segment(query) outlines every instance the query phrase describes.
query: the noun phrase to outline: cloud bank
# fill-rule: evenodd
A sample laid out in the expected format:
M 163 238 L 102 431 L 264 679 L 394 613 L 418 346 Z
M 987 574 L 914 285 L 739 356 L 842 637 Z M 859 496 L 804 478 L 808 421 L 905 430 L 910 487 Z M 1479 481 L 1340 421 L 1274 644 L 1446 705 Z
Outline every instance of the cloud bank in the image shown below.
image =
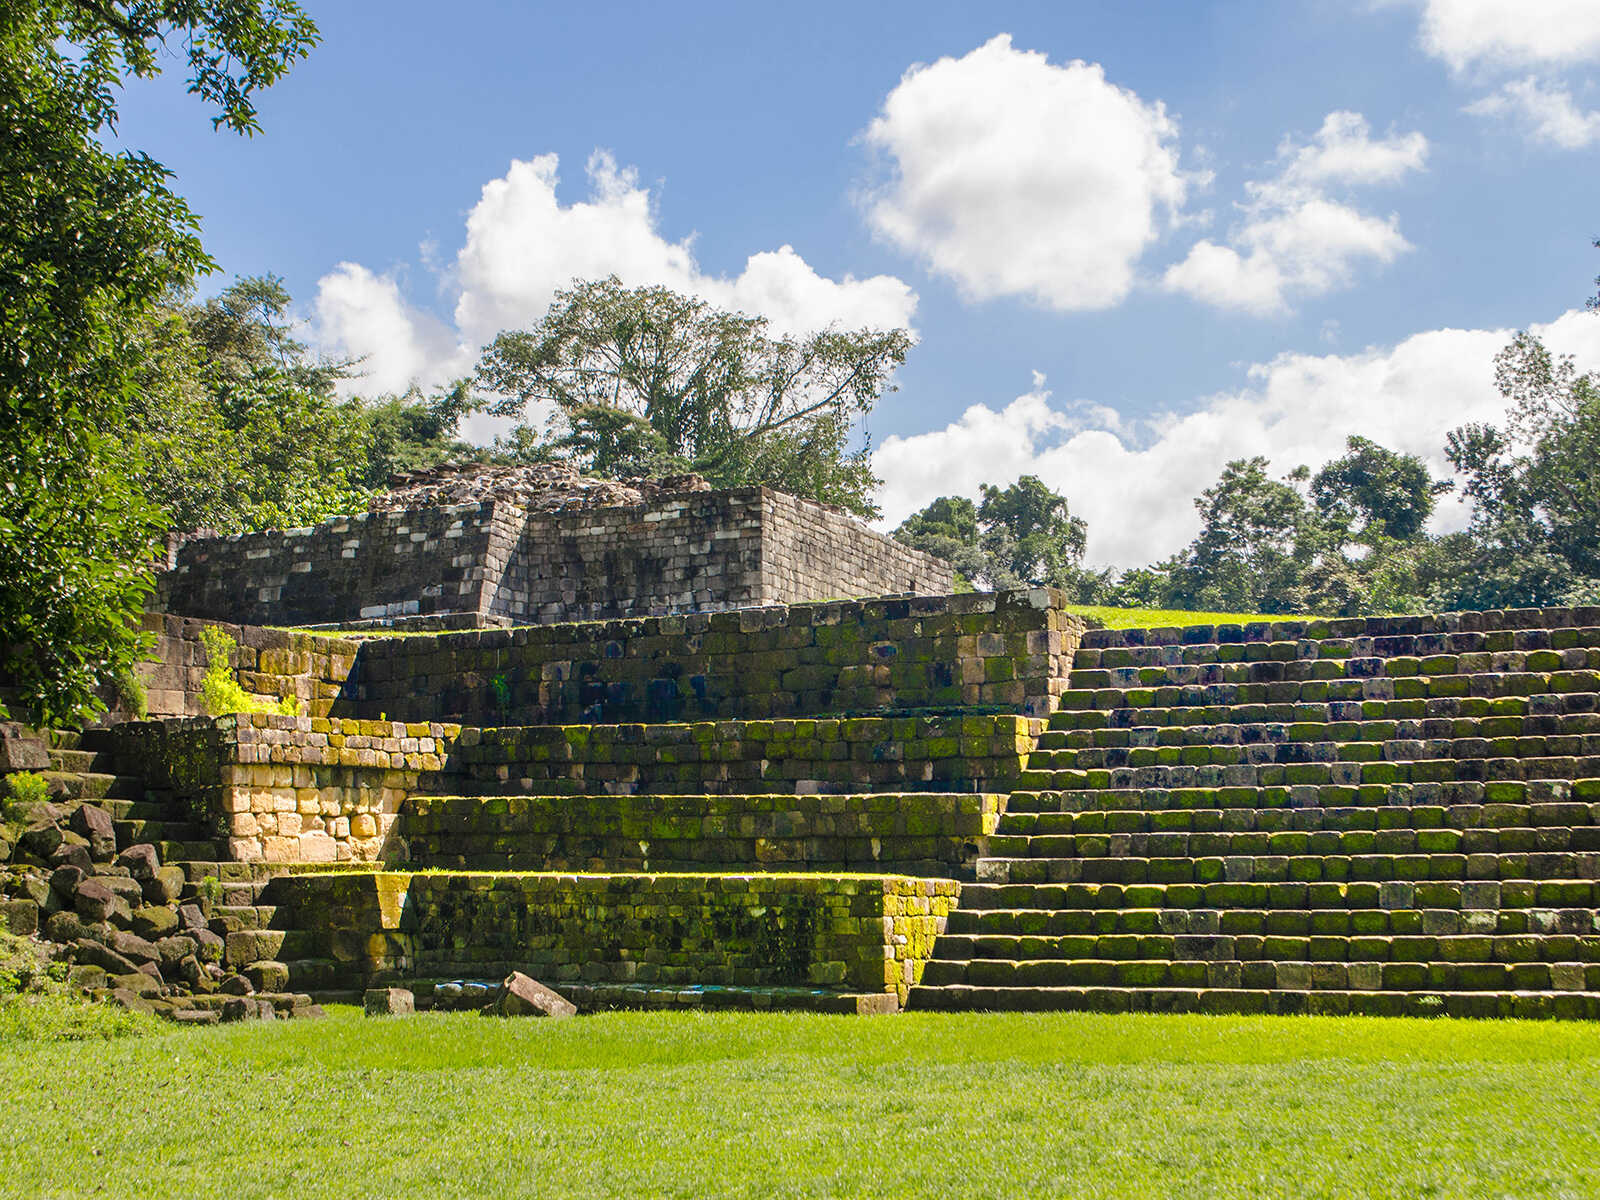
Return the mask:
M 1164 413 L 1133 423 L 1106 409 L 1084 404 L 1056 404 L 1037 374 L 1032 389 L 1004 405 L 975 404 L 947 427 L 915 436 L 887 438 L 874 455 L 874 468 L 886 480 L 879 497 L 889 527 L 941 494 L 977 496 L 979 483 L 1004 484 L 1031 473 L 1067 496 L 1073 512 L 1089 521 L 1088 563 L 1126 568 L 1158 560 L 1184 547 L 1200 528 L 1191 500 L 1217 479 L 1226 460 L 1264 454 L 1280 474 L 1304 463 L 1314 468 L 1343 451 L 1346 436 L 1357 432 L 1391 448 L 1420 455 L 1440 477 L 1448 474 L 1443 452 L 1445 431 L 1467 421 L 1499 419 L 1506 404 L 1493 385 L 1492 358 L 1509 341 L 1512 331 L 1443 329 L 1416 334 L 1395 345 L 1348 355 L 1287 354 L 1249 368 L 1245 387 L 1203 398 L 1190 411 Z M 1556 351 L 1577 354 L 1580 365 L 1600 365 L 1600 317 L 1574 310 L 1535 330 Z M 1447 500 L 1436 519 L 1439 529 L 1459 528 L 1466 516 L 1459 504 Z
M 366 356 L 367 377 L 350 382 L 362 394 L 402 390 L 412 381 L 430 388 L 470 370 L 481 347 L 503 329 L 523 327 L 543 316 L 556 292 L 578 278 L 603 278 L 614 273 L 628 286 L 662 285 L 703 298 L 720 307 L 766 316 L 778 332 L 806 333 L 830 326 L 910 327 L 918 299 L 907 283 L 891 276 L 828 278 L 819 274 L 789 245 L 749 255 L 743 270 L 732 278 L 705 273 L 695 261 L 692 236 L 674 242 L 660 232 L 650 193 L 608 154 L 597 150 L 587 163 L 589 198 L 564 205 L 557 195 L 559 161 L 554 153 L 512 163 L 505 176 L 488 182 L 467 218 L 464 242 L 441 282 L 455 297 L 452 326 L 405 303 L 397 273 L 380 273 L 356 263 L 341 263 L 320 281 L 314 305 L 314 331 L 319 347 L 330 353 Z

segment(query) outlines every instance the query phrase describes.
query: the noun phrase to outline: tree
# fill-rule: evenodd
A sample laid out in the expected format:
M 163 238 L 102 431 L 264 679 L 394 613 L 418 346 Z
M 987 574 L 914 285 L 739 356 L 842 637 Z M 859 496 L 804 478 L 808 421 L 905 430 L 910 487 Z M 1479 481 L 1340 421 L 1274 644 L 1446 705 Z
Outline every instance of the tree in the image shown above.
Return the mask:
M 1393 452 L 1366 438 L 1353 435 L 1347 438 L 1347 454 L 1326 464 L 1311 480 L 1310 495 L 1322 517 L 1345 529 L 1349 538 L 1371 545 L 1383 539 L 1408 540 L 1420 534 L 1435 507 L 1437 496 L 1450 489 L 1450 483 L 1433 481 L 1425 463 L 1417 456 Z
M 1579 372 L 1570 357 L 1556 357 L 1535 337 L 1523 331 L 1496 357 L 1496 384 L 1510 403 L 1504 425 L 1467 424 L 1449 433 L 1446 456 L 1467 479 L 1463 491 L 1475 504 L 1467 536 L 1450 544 L 1454 578 L 1441 576 L 1436 585 L 1441 598 L 1479 606 L 1542 605 L 1592 597 L 1600 587 L 1600 479 L 1593 468 L 1600 451 L 1600 377 Z
M 1302 574 L 1316 556 L 1315 515 L 1295 484 L 1304 484 L 1310 473 L 1302 467 L 1281 482 L 1267 475 L 1268 459 L 1259 457 L 1229 461 L 1217 483 L 1194 502 L 1202 518 L 1202 529 L 1173 572 L 1173 602 L 1185 608 L 1264 613 L 1302 611 L 1304 600 Z
M 213 123 L 247 135 L 257 129 L 254 92 L 274 82 L 316 42 L 316 27 L 292 0 L 135 0 L 121 5 L 80 0 L 0 0 L 0 314 L 0 547 L 9 569 L 0 574 L 0 674 L 35 723 L 70 719 L 95 709 L 101 691 L 128 672 L 143 648 L 137 617 L 153 582 L 148 568 L 162 520 L 129 482 L 139 469 L 139 450 L 124 434 L 152 311 L 164 295 L 212 266 L 197 237 L 197 219 L 168 185 L 168 172 L 144 154 L 108 152 L 100 140 L 116 128 L 118 91 L 128 77 L 158 74 L 158 55 L 169 43 L 182 46 L 191 90 L 213 109 Z
M 501 332 L 477 365 L 476 383 L 497 397 L 490 412 L 527 419 L 530 404 L 548 409 L 546 437 L 518 434 L 515 442 L 597 474 L 617 477 L 644 470 L 691 469 L 720 487 L 763 483 L 873 517 L 872 489 L 876 486 L 866 447 L 849 450 L 852 427 L 887 389 L 911 342 L 906 331 L 828 330 L 803 338 L 772 335 L 765 319 L 725 311 L 662 287 L 626 288 L 614 277 L 559 291 L 544 318 L 527 330 Z
M 982 484 L 980 505 L 960 496 L 940 497 L 899 525 L 892 535 L 903 543 L 949 561 L 963 580 L 999 589 L 1039 585 L 1059 586 L 1081 599 L 1080 593 L 1104 582 L 1100 576 L 1084 571 L 1079 564 L 1086 545 L 1086 523 L 1070 514 L 1066 498 L 1050 489 L 1035 476 L 1024 476 L 1005 489 Z
M 987 579 L 992 568 L 988 558 L 981 547 L 976 504 L 966 497 L 944 496 L 935 499 L 923 509 L 907 518 L 893 532 L 894 538 L 906 545 L 949 562 L 956 572 L 958 589 L 970 589 L 975 581 Z

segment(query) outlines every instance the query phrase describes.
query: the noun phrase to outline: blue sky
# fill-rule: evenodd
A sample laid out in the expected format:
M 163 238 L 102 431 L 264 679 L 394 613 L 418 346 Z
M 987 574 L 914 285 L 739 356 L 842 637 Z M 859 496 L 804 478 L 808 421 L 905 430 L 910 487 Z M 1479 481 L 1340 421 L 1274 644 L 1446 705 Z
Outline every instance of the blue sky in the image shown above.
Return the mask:
M 121 136 L 173 168 L 226 274 L 281 273 L 320 346 L 368 356 L 367 392 L 431 384 L 463 372 L 496 329 L 533 322 L 571 275 L 617 272 L 629 283 L 663 282 L 769 316 L 781 327 L 910 322 L 919 340 L 893 392 L 870 418 L 887 519 L 940 494 L 1040 473 L 1090 521 L 1090 560 L 1128 565 L 1175 551 L 1195 530 L 1190 500 L 1231 455 L 1265 453 L 1281 471 L 1331 458 L 1350 432 L 1428 456 L 1440 471 L 1446 429 L 1499 411 L 1489 364 L 1511 328 L 1530 327 L 1600 367 L 1600 318 L 1577 312 L 1600 270 L 1594 195 L 1600 136 L 1600 5 L 1591 0 L 1394 0 L 1388 2 L 694 5 L 361 4 L 306 0 L 325 41 L 261 102 L 264 133 L 249 141 L 215 132 L 174 75 L 135 88 Z

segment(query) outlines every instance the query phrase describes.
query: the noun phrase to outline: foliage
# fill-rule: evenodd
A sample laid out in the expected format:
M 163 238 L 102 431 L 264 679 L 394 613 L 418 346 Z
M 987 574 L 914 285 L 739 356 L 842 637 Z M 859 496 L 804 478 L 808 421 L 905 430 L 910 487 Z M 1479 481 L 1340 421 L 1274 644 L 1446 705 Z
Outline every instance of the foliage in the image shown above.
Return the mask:
M 179 46 L 189 72 L 189 90 L 214 109 L 213 123 L 247 134 L 257 129 L 254 92 L 275 82 L 316 40 L 316 28 L 292 0 L 144 0 L 121 7 L 78 0 L 0 1 L 0 209 L 7 217 L 0 225 L 0 547 L 10 567 L 0 578 L 0 669 L 19 687 L 30 721 L 46 725 L 103 708 L 100 696 L 146 649 L 136 618 L 154 582 L 146 566 L 154 556 L 161 517 L 129 481 L 139 470 L 139 449 L 124 437 L 139 379 L 141 336 L 159 298 L 211 266 L 197 238 L 197 219 L 168 185 L 168 172 L 144 154 L 109 152 L 102 140 L 116 129 L 118 91 L 128 77 L 155 75 L 168 45 Z
M 1039 585 L 1060 586 L 1075 596 L 1094 587 L 1084 582 L 1095 578 L 1078 566 L 1086 545 L 1086 522 L 1071 515 L 1065 497 L 1049 489 L 1036 476 L 1024 476 L 1005 489 L 982 484 L 980 504 L 959 496 L 940 497 L 907 519 L 893 532 L 897 541 L 950 562 L 963 580 L 997 589 Z
M 5 776 L 6 797 L 9 802 L 20 805 L 45 802 L 49 799 L 49 784 L 41 774 L 30 772 L 13 772 Z
M 202 706 L 209 715 L 216 716 L 234 713 L 271 713 L 290 716 L 299 715 L 298 697 L 288 696 L 275 703 L 258 700 L 245 691 L 238 682 L 232 666 L 232 656 L 238 645 L 233 638 L 216 625 L 201 626 L 200 634 L 207 658 L 207 666 L 202 681 Z
M 1467 424 L 1448 434 L 1446 456 L 1467 479 L 1463 490 L 1475 505 L 1468 533 L 1439 548 L 1435 594 L 1466 607 L 1551 604 L 1591 599 L 1600 593 L 1600 477 L 1593 468 L 1600 457 L 1600 377 L 1578 372 L 1571 358 L 1554 356 L 1537 338 L 1522 332 L 1496 357 L 1496 385 L 1510 403 L 1504 425 Z
M 694 469 L 719 487 L 761 483 L 840 506 L 865 516 L 877 515 L 870 491 L 876 484 L 865 447 L 849 450 L 852 427 L 891 386 L 892 372 L 903 362 L 911 341 L 905 331 L 828 330 L 803 338 L 772 335 L 765 318 L 727 312 L 662 287 L 627 288 L 614 278 L 578 282 L 557 294 L 548 312 L 532 328 L 498 334 L 479 362 L 475 382 L 498 397 L 489 411 L 527 419 L 532 404 L 548 410 L 544 437 L 527 426 L 501 447 L 527 455 L 566 460 L 586 471 L 610 477 Z

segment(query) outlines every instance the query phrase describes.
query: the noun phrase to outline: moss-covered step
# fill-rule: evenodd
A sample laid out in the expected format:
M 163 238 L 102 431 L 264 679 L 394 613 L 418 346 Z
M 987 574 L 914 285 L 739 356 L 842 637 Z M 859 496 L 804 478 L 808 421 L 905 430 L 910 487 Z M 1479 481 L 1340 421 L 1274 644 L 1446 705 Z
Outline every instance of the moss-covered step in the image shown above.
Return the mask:
M 617 725 L 527 726 L 463 730 L 451 757 L 456 790 L 542 794 L 601 793 L 718 794 L 890 791 L 1009 791 L 1043 727 L 1043 720 L 1006 714 L 967 714 Z
M 1003 807 L 1004 796 L 989 793 L 926 793 L 705 795 L 413 796 L 402 805 L 392 832 L 410 867 L 478 870 L 631 871 L 783 870 L 866 871 L 969 878 Z
M 287 875 L 271 882 L 262 899 L 275 906 L 275 931 L 306 934 L 295 946 L 308 960 L 342 964 L 342 973 L 326 985 L 350 987 L 350 980 L 400 976 L 433 977 L 520 969 L 548 983 L 622 984 L 651 986 L 818 987 L 844 992 L 888 992 L 902 1000 L 917 978 L 963 886 L 954 880 L 861 874 L 568 874 L 545 872 L 326 872 Z

